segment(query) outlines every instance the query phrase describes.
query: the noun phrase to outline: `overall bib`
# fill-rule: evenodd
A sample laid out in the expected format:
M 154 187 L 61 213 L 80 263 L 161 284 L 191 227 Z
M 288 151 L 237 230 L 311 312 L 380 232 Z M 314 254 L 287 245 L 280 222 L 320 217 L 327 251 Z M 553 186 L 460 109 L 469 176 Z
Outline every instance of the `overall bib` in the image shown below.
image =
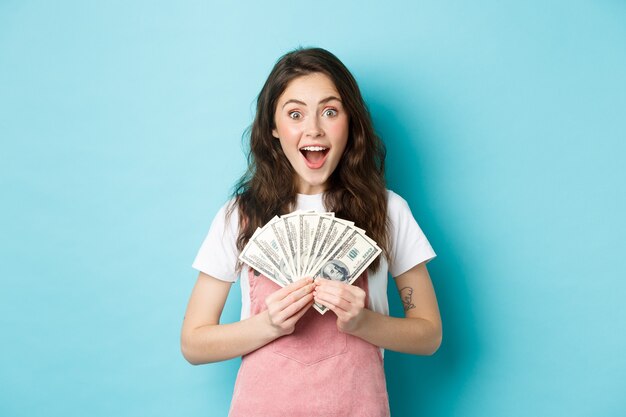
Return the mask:
M 312 308 L 297 322 L 294 333 L 279 338 L 243 357 L 236 382 L 229 417 L 384 417 L 390 415 L 382 357 L 379 348 L 357 337 L 340 332 L 336 326 L 336 315 L 330 311 L 323 315 Z M 251 316 L 266 310 L 265 297 L 281 288 L 272 281 L 250 269 L 249 275 Z M 367 292 L 367 271 L 353 283 Z

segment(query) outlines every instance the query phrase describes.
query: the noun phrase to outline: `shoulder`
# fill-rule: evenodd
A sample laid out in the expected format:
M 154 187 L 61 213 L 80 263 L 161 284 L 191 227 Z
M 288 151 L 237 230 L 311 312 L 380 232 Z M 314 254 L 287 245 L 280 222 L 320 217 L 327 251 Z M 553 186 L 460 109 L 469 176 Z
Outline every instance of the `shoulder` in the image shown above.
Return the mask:
M 388 190 L 388 219 L 390 244 L 389 263 L 389 271 L 393 277 L 399 276 L 421 262 L 428 261 L 436 256 L 431 246 L 418 223 L 414 217 L 410 208 L 406 200 L 392 191 Z
M 231 199 L 222 205 L 213 219 L 211 226 L 200 248 L 192 266 L 196 269 L 208 275 L 225 281 L 234 282 L 237 278 L 237 263 L 238 251 L 236 243 L 239 229 L 238 222 L 239 217 L 236 208 L 236 203 Z
M 387 189 L 387 210 L 388 216 L 392 217 L 396 215 L 408 212 L 410 213 L 410 209 L 408 204 L 406 200 L 398 194 L 391 190 Z
M 239 226 L 239 211 L 237 205 L 236 198 L 232 198 L 227 201 L 221 206 L 213 219 L 212 225 L 212 229 L 229 231 L 233 233 L 237 231 Z
M 237 203 L 237 199 L 234 197 L 232 197 L 223 204 L 218 211 L 218 215 L 225 217 L 233 217 L 239 218 L 239 213 Z

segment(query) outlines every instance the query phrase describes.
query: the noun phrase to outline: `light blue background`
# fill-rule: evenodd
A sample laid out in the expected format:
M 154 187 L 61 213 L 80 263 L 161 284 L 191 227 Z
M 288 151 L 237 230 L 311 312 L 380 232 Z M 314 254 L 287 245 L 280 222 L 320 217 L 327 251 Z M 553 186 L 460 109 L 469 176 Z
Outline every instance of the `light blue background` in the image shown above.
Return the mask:
M 387 351 L 386 366 L 392 411 L 394 416 L 625 416 L 626 358 L 626 271 L 624 267 L 626 119 L 626 3 L 622 1 L 535 1 L 236 2 L 0 1 L 0 330 L 0 416 L 224 416 L 228 408 L 238 360 L 198 367 L 187 364 L 180 354 L 179 333 L 185 306 L 197 274 L 189 267 L 213 216 L 246 166 L 240 137 L 253 118 L 254 100 L 277 57 L 298 45 L 326 47 L 340 57 L 357 77 L 388 150 L 388 186 L 405 197 L 439 256 L 428 266 L 437 290 L 444 323 L 444 344 L 434 357 L 416 357 Z M 223 320 L 236 321 L 240 304 L 237 296 L 229 298 Z M 394 314 L 400 314 L 399 300 L 390 287 Z

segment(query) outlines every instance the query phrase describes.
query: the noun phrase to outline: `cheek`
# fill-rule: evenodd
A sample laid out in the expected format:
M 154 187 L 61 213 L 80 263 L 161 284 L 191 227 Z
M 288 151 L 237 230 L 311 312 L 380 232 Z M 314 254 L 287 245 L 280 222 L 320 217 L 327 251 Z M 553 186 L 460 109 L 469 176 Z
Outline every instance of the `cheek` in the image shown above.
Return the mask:
M 349 126 L 347 120 L 338 123 L 334 123 L 330 126 L 329 126 L 327 131 L 339 142 L 347 142 L 349 131 Z
M 296 126 L 283 125 L 279 126 L 275 129 L 275 130 L 279 138 L 289 141 L 290 140 L 297 139 L 300 133 L 300 129 Z

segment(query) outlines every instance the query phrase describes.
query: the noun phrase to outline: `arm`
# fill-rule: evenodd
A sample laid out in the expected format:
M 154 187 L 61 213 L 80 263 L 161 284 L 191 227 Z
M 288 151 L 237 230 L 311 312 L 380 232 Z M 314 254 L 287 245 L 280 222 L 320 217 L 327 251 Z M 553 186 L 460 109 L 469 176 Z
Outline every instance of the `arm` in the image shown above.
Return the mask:
M 396 284 L 403 302 L 405 311 L 405 318 L 390 317 L 364 308 L 365 294 L 363 290 L 354 286 L 324 280 L 316 281 L 318 285 L 314 294 L 316 301 L 327 306 L 337 314 L 337 323 L 339 330 L 354 335 L 382 348 L 420 355 L 431 355 L 440 347 L 442 336 L 442 326 L 435 293 L 425 263 L 421 263 L 396 278 Z
M 200 273 L 191 295 L 183 322 L 181 334 L 181 348 L 183 355 L 190 363 L 195 365 L 225 360 L 246 354 L 264 345 L 281 336 L 292 333 L 296 323 L 312 304 L 312 285 L 310 280 L 300 280 L 271 294 L 266 300 L 267 310 L 242 321 L 228 324 L 218 324 L 232 283 L 219 280 L 204 273 Z

